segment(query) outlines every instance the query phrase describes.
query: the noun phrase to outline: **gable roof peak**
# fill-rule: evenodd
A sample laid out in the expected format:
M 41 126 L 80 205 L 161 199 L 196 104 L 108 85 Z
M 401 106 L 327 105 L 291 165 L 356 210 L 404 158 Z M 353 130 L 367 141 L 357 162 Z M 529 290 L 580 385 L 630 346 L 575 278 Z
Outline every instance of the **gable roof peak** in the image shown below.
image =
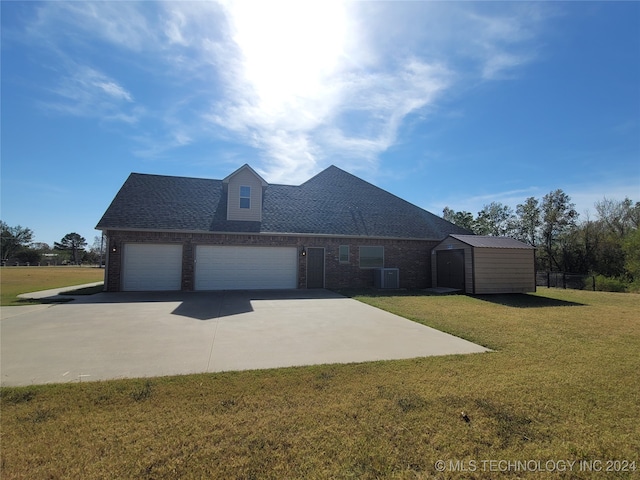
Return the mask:
M 332 176 L 332 175 L 336 178 L 342 178 L 354 180 L 359 180 L 357 181 L 368 183 L 360 178 L 332 164 L 319 172 L 301 184 L 300 186 L 310 185 L 318 181 L 322 181 Z
M 223 183 L 229 183 L 230 179 L 241 172 L 247 170 L 259 179 L 263 187 L 268 186 L 268 183 L 252 168 L 249 164 L 245 164 L 239 168 L 223 179 Z

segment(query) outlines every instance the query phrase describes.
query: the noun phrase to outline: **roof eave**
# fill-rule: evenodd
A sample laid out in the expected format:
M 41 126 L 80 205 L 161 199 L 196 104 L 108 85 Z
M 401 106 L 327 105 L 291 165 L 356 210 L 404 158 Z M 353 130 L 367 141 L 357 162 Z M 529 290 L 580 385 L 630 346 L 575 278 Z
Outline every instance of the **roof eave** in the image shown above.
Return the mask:
M 411 241 L 423 241 L 438 242 L 443 240 L 443 238 L 400 237 L 392 236 L 369 236 L 365 235 L 322 233 L 297 232 L 262 231 L 258 232 L 210 231 L 212 230 L 187 230 L 165 229 L 133 228 L 107 227 L 105 226 L 97 226 L 95 230 L 100 230 L 104 232 L 110 231 L 127 232 L 141 232 L 199 234 L 243 235 L 262 236 L 314 237 L 321 238 L 347 238 L 370 239 L 388 240 Z
M 519 245 L 512 245 L 506 246 L 502 245 L 479 245 L 465 241 L 465 239 L 459 237 L 467 237 L 480 238 L 484 236 L 453 234 L 447 235 L 461 242 L 474 248 L 485 248 L 508 249 L 534 249 L 536 248 L 514 239 L 510 239 L 521 244 Z M 494 237 L 497 238 L 506 238 L 504 237 Z M 490 237 L 489 235 L 484 237 Z

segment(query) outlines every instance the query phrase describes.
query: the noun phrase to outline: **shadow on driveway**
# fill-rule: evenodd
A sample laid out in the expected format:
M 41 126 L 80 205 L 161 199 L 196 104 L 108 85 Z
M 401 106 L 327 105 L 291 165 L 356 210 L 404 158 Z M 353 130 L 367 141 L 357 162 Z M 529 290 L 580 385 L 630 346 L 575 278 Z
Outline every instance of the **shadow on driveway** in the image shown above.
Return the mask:
M 104 304 L 162 302 L 178 302 L 181 304 L 170 313 L 203 321 L 253 312 L 252 301 L 261 300 L 267 301 L 337 299 L 345 297 L 326 289 L 309 290 L 237 290 L 198 292 L 123 292 L 101 293 L 89 296 L 76 297 L 76 303 L 89 304 Z

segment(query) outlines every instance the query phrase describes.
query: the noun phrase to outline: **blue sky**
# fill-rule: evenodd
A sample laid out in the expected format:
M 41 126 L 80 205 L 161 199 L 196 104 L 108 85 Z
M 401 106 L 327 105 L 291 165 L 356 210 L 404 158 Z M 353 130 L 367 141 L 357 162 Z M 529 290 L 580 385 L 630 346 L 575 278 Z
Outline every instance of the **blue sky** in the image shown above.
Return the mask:
M 74 231 L 93 242 L 97 222 L 130 172 L 149 173 L 222 179 L 246 162 L 272 183 L 300 184 L 332 163 L 440 216 L 444 207 L 475 213 L 493 200 L 512 206 L 561 187 L 572 199 L 582 219 L 595 216 L 594 202 L 603 198 L 640 200 L 640 2 L 365 2 L 245 1 L 239 2 L 2 2 L 1 139 L 2 221 L 32 228 L 37 241 L 51 243 Z

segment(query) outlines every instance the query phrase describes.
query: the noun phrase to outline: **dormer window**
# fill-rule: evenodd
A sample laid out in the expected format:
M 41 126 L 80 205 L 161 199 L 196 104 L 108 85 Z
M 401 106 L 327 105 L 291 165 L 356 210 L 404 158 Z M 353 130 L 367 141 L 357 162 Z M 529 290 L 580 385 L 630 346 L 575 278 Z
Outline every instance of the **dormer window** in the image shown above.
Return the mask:
M 226 185 L 227 205 L 227 220 L 233 221 L 262 222 L 263 198 L 263 194 L 268 185 L 250 166 L 246 164 L 240 168 L 223 180 L 223 185 Z
M 249 186 L 240 186 L 240 200 L 239 205 L 241 209 L 250 209 L 251 207 L 251 187 Z

